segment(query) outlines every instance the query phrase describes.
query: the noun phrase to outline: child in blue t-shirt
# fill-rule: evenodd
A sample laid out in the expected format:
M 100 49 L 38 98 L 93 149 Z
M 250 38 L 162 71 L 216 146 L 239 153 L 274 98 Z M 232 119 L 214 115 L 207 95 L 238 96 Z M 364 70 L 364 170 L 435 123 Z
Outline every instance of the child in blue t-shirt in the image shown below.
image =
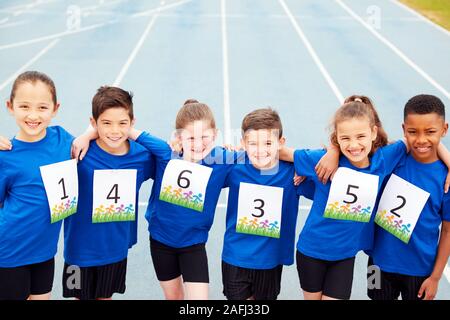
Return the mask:
M 293 185 L 294 169 L 292 164 L 278 160 L 278 153 L 285 140 L 282 134 L 282 125 L 278 113 L 270 108 L 255 110 L 244 117 L 242 124 L 243 136 L 241 142 L 245 150 L 245 160 L 235 165 L 226 180 L 226 185 L 230 188 L 227 208 L 226 227 L 222 256 L 222 268 L 223 292 L 227 299 L 234 300 L 254 299 L 259 300 L 275 300 L 280 292 L 281 277 L 283 265 L 293 264 L 295 237 L 295 231 L 298 209 L 299 195 L 306 194 L 311 197 L 315 189 L 311 182 L 304 181 L 299 188 Z
M 406 155 L 407 149 L 402 141 L 387 146 L 387 136 L 382 127 L 378 115 L 369 98 L 362 96 L 350 96 L 335 113 L 331 138 L 332 144 L 339 147 L 339 168 L 332 182 L 323 184 L 315 171 L 317 165 L 325 154 L 325 150 L 297 150 L 286 159 L 294 159 L 296 174 L 312 178 L 315 183 L 314 201 L 308 217 L 299 237 L 297 245 L 297 266 L 301 286 L 306 300 L 350 299 L 353 277 L 354 260 L 358 251 L 370 248 L 373 231 L 373 219 L 371 215 L 376 201 L 376 196 L 384 178 L 391 173 L 396 164 Z
M 11 144 L 3 144 L 9 151 L 0 153 L 0 300 L 45 300 L 50 299 L 54 275 L 54 257 L 56 253 L 61 221 L 51 223 L 51 214 L 44 185 L 40 171 L 40 167 L 70 159 L 70 151 L 73 137 L 61 127 L 49 127 L 52 118 L 56 115 L 60 105 L 57 101 L 55 85 L 47 75 L 34 71 L 27 71 L 18 76 L 13 83 L 10 98 L 7 102 L 7 109 L 15 119 L 19 129 Z
M 66 219 L 64 226 L 64 254 L 65 262 L 63 274 L 63 297 L 74 297 L 82 300 L 91 299 L 105 300 L 111 298 L 114 293 L 125 293 L 127 259 L 128 251 L 137 241 L 138 200 L 139 190 L 143 182 L 154 176 L 154 163 L 151 153 L 146 149 L 128 138 L 129 133 L 134 123 L 132 95 L 125 90 L 115 87 L 104 86 L 99 88 L 92 101 L 92 113 L 91 124 L 96 130 L 97 139 L 91 141 L 89 150 L 78 165 L 80 192 L 77 214 Z M 73 280 L 73 276 L 79 276 L 79 283 Z
M 447 263 L 450 252 L 450 196 L 442 190 L 448 171 L 446 165 L 438 158 L 438 148 L 441 139 L 447 133 L 448 125 L 445 121 L 445 106 L 439 98 L 431 95 L 419 95 L 410 99 L 405 105 L 403 129 L 405 138 L 411 153 L 397 165 L 385 188 L 385 192 L 394 196 L 394 201 L 389 202 L 382 196 L 376 221 L 375 238 L 368 270 L 368 296 L 375 300 L 396 300 L 401 295 L 403 300 L 433 299 L 436 294 L 439 280 Z M 420 193 L 407 191 L 412 186 L 430 194 L 419 203 Z M 399 177 L 405 182 L 388 189 L 388 185 Z M 373 264 L 381 270 L 373 275 Z M 415 213 L 415 217 L 410 216 Z

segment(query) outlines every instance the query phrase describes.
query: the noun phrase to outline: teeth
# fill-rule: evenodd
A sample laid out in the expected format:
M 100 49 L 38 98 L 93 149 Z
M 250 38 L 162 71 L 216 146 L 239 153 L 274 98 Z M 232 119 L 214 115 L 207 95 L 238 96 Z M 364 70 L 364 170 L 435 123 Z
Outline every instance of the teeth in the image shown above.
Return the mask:
M 420 152 L 427 152 L 429 149 L 429 147 L 424 147 L 420 148 L 415 148 Z
M 38 127 L 40 123 L 38 122 L 26 122 L 27 126 L 34 128 Z
M 117 141 L 121 139 L 119 138 L 108 138 L 113 141 Z

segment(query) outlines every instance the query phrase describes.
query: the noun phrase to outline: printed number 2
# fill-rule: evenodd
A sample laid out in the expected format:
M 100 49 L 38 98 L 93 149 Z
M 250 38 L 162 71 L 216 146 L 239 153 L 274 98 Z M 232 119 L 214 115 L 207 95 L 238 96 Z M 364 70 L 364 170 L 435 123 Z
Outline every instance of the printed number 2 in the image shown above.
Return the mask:
M 253 207 L 256 209 L 260 211 L 262 213 L 258 215 L 252 214 L 252 216 L 259 218 L 263 216 L 265 212 L 264 212 L 263 208 L 265 204 L 265 202 L 261 199 L 256 199 L 255 198 L 254 203 L 257 202 L 261 203 L 260 204 L 260 206 Z
M 348 185 L 347 191 L 346 195 L 352 196 L 353 197 L 353 201 L 349 201 L 343 200 L 343 202 L 348 204 L 352 204 L 356 202 L 357 202 L 358 199 L 356 194 L 350 192 L 351 187 L 352 188 L 359 189 L 359 186 L 352 185 Z
M 400 218 L 400 216 L 396 211 L 404 207 L 406 203 L 406 199 L 403 196 L 399 195 L 396 197 L 402 200 L 402 203 L 397 207 L 390 210 L 390 212 Z
M 67 196 L 66 192 L 64 178 L 60 178 L 62 179 L 57 183 L 62 185 L 63 193 L 63 197 L 61 197 L 61 200 L 67 199 L 68 198 L 68 194 Z
M 114 184 L 107 197 L 108 200 L 114 200 L 115 204 L 117 204 L 117 203 L 120 198 L 118 194 L 118 184 Z M 114 196 L 111 196 L 113 192 L 114 192 Z

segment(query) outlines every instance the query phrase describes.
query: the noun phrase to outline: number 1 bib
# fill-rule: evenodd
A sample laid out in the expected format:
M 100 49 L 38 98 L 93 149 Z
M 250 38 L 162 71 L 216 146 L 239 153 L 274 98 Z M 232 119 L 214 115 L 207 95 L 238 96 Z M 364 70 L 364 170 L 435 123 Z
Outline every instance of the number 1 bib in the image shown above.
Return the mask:
M 94 170 L 93 193 L 93 201 L 92 222 L 97 223 L 131 221 L 135 221 L 136 203 L 136 190 L 137 170 L 133 169 L 122 169 L 118 170 Z
M 340 167 L 336 172 L 332 182 L 326 208 L 323 217 L 342 220 L 348 220 L 362 222 L 369 222 L 375 204 L 378 191 L 378 186 L 379 176 L 360 172 L 349 168 Z
M 206 190 L 210 176 L 212 172 L 212 168 L 186 161 L 177 159 L 169 161 L 169 162 L 165 170 L 162 182 L 159 199 L 166 202 L 201 212 L 203 212 L 205 197 L 206 199 Z
M 78 196 L 78 180 L 76 159 L 65 161 L 40 167 L 41 176 L 43 181 L 46 192 L 51 214 L 51 223 L 55 223 L 77 212 Z
M 379 203 L 378 211 L 375 218 L 375 223 L 405 243 L 408 243 L 424 206 L 425 206 L 430 194 L 396 175 L 392 174 L 385 188 Z
M 239 190 L 238 209 L 236 228 L 236 232 L 241 233 L 263 236 L 276 238 L 280 238 L 283 192 L 283 188 L 245 183 L 241 182 Z

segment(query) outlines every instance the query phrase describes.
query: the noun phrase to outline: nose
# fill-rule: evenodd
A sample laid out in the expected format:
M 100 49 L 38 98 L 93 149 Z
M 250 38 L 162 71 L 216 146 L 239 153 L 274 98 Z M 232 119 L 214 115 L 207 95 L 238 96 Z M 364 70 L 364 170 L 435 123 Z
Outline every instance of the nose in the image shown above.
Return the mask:
M 195 151 L 201 151 L 203 148 L 203 143 L 202 139 L 194 139 L 193 143 L 193 147 Z
M 417 142 L 419 144 L 425 144 L 426 142 L 426 136 L 423 134 L 419 134 L 417 137 L 416 143 Z

